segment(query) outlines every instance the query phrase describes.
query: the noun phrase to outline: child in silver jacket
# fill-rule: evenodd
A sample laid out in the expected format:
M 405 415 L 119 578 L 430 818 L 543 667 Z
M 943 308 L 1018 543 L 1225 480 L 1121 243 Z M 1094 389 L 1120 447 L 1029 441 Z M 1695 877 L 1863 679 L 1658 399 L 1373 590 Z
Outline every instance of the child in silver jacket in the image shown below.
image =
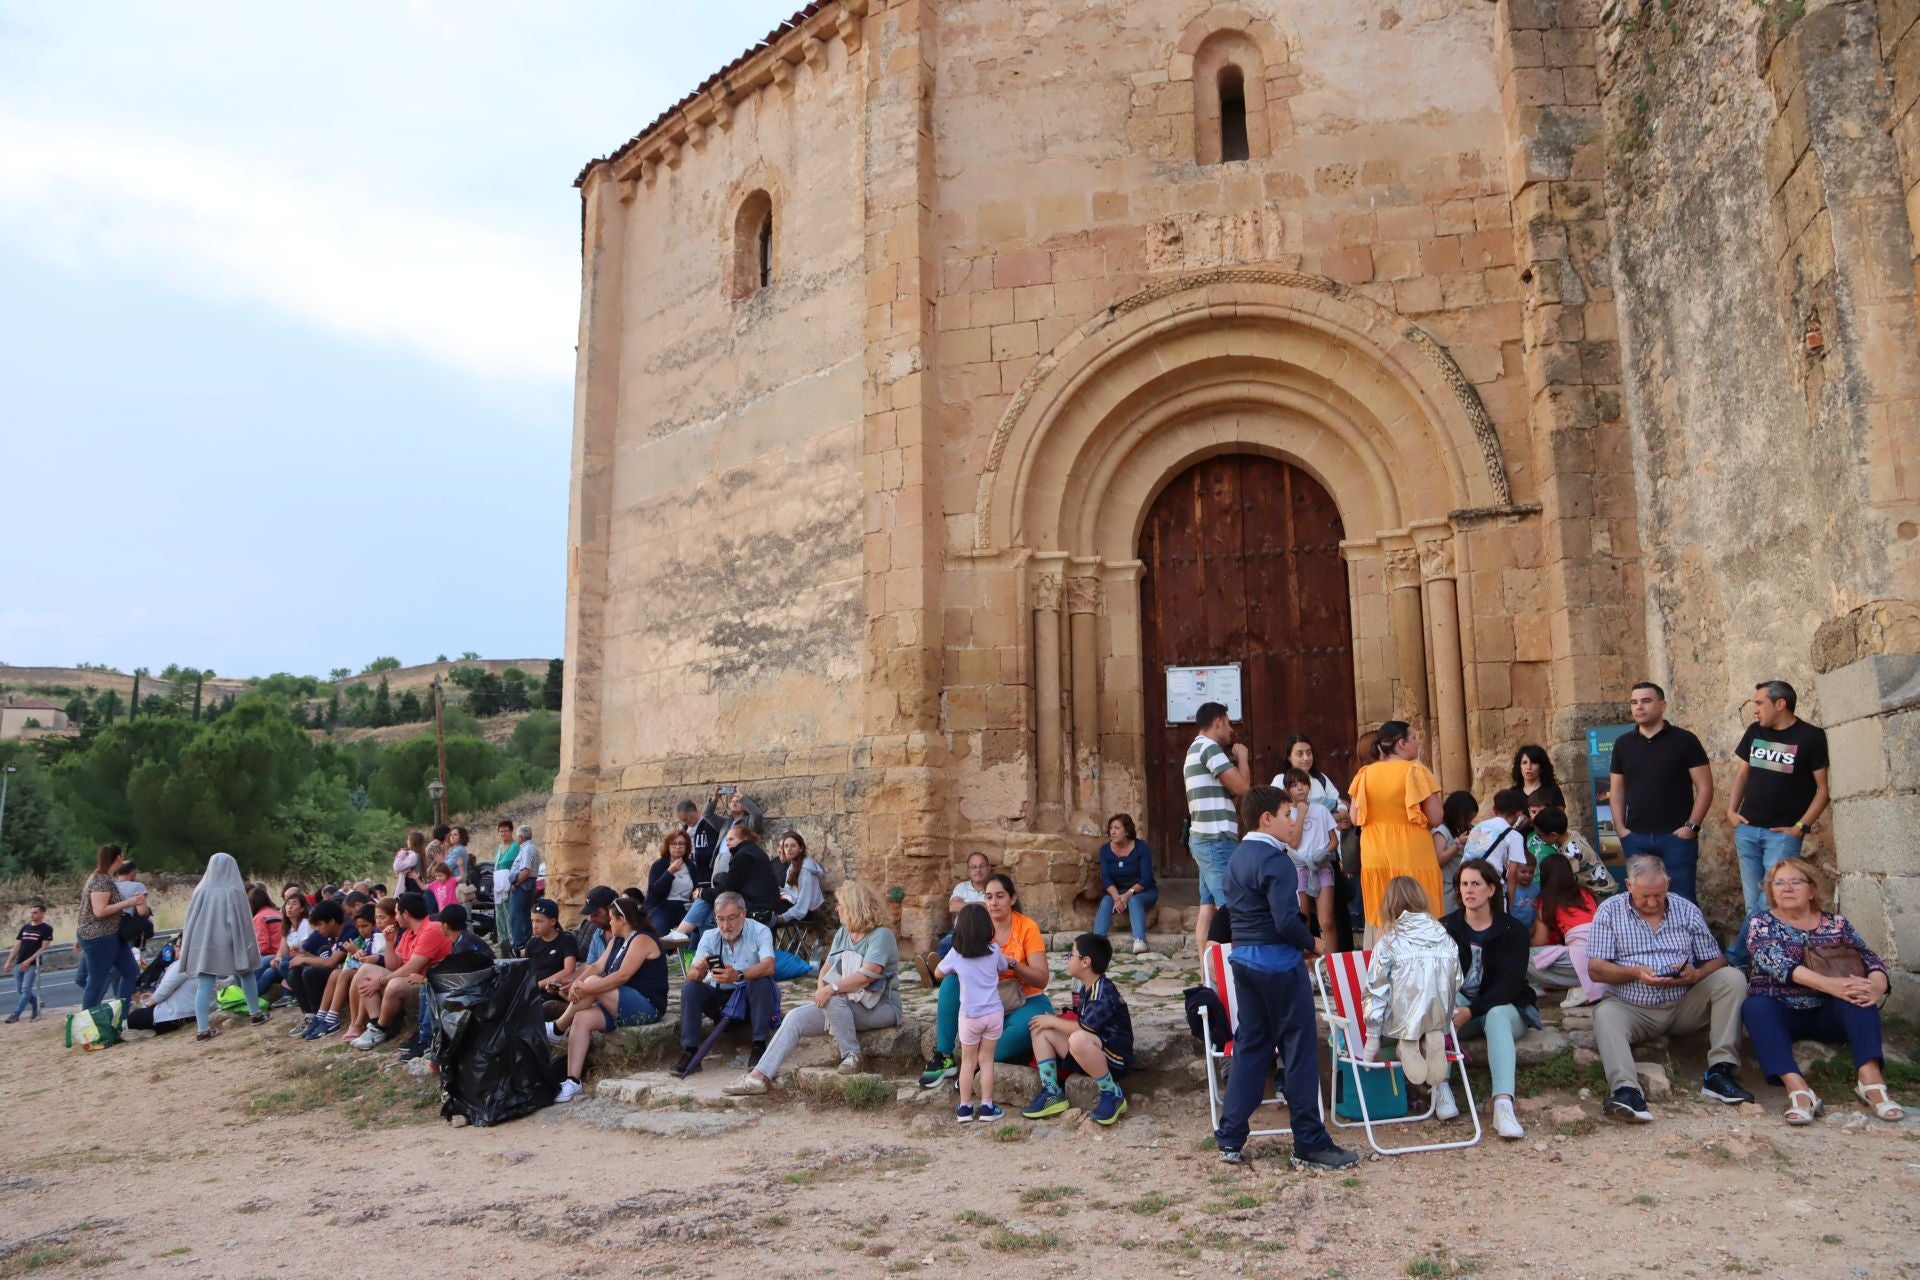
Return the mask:
M 1364 1012 L 1367 1034 L 1362 1057 L 1376 1059 L 1381 1038 L 1393 1039 L 1408 1082 L 1442 1084 L 1447 1080 L 1446 1035 L 1452 1024 L 1456 997 L 1463 983 L 1457 943 L 1431 915 L 1424 888 L 1410 877 L 1396 877 L 1387 886 L 1382 899 L 1382 917 L 1392 922 L 1374 943 L 1366 979 Z

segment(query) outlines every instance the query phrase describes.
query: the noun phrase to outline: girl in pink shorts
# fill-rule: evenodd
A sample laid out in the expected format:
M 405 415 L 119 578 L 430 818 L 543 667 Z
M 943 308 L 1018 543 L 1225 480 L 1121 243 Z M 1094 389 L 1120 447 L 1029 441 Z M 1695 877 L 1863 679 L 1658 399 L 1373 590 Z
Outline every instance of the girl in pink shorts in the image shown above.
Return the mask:
M 994 925 L 984 905 L 966 904 L 956 918 L 952 948 L 935 969 L 938 975 L 956 974 L 961 998 L 958 1031 L 961 1058 L 957 1082 L 961 1098 L 955 1112 L 958 1123 L 999 1120 L 1004 1114 L 993 1102 L 995 1050 L 1003 1029 L 1004 1013 L 998 991 L 1000 976 L 1011 967 L 994 940 Z M 971 1102 L 975 1069 L 979 1074 L 980 1102 L 977 1108 Z

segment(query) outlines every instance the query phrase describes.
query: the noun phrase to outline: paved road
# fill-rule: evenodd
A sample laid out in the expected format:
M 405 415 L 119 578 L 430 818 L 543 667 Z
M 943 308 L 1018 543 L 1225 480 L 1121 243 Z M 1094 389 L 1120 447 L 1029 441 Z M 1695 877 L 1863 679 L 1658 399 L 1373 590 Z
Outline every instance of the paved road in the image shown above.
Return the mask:
M 76 969 L 70 967 L 62 969 L 49 969 L 42 973 L 38 987 L 43 1017 L 55 1010 L 62 1010 L 78 1006 L 82 993 L 80 985 L 75 981 Z M 17 998 L 10 971 L 5 978 L 0 978 L 0 1004 L 5 1005 L 0 1016 L 11 1013 Z M 155 944 L 149 944 L 143 956 L 143 961 L 155 953 Z M 159 936 L 163 938 L 174 936 L 170 933 Z

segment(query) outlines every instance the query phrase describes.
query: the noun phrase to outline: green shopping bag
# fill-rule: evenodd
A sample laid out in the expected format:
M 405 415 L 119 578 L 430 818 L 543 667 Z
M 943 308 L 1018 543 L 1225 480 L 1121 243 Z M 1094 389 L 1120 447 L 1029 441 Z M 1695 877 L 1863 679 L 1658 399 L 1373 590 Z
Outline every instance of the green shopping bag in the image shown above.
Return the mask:
M 248 1004 L 244 990 L 236 982 L 219 990 L 216 994 L 215 1001 L 219 1009 L 225 1012 L 235 1014 L 248 1012 Z
M 120 1042 L 126 1002 L 120 999 L 114 999 L 88 1009 L 68 1014 L 66 1018 L 64 1040 L 66 1048 L 80 1047 L 84 1050 L 99 1050 Z

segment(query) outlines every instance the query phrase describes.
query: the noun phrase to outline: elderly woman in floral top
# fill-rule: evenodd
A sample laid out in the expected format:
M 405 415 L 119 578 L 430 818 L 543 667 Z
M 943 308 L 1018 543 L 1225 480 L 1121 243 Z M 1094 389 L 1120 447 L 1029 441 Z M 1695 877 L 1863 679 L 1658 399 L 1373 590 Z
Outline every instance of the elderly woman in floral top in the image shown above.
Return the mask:
M 1807 861 L 1792 857 L 1774 864 L 1765 875 L 1764 890 L 1769 909 L 1748 919 L 1746 940 L 1752 965 L 1742 1017 L 1764 1073 L 1788 1089 L 1787 1123 L 1809 1125 L 1824 1109 L 1793 1057 L 1794 1040 L 1850 1044 L 1857 1073 L 1856 1096 L 1883 1120 L 1898 1121 L 1905 1112 L 1891 1100 L 1882 1072 L 1882 1023 L 1880 1009 L 1890 991 L 1887 967 L 1843 916 L 1822 910 L 1822 889 L 1815 869 Z M 1828 976 L 1809 967 L 1807 951 L 1817 947 L 1849 948 L 1858 955 L 1864 976 Z

